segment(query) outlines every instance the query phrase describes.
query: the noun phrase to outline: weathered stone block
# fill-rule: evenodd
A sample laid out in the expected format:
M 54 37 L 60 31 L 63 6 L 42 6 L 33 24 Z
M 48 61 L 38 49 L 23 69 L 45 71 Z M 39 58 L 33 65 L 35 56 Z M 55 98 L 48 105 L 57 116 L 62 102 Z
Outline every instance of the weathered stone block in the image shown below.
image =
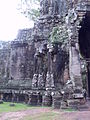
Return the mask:
M 61 101 L 61 105 L 60 108 L 62 109 L 66 109 L 67 107 L 67 103 L 63 101 Z
M 0 104 L 3 104 L 3 100 L 0 100 Z
M 52 107 L 55 109 L 60 109 L 62 97 L 60 96 L 53 96 L 53 100 Z
M 79 105 L 80 105 L 80 100 L 78 98 L 77 100 L 73 99 L 71 100 L 67 100 L 67 106 L 71 107 L 75 107 Z
M 43 106 L 51 106 L 52 104 L 52 97 L 48 95 L 44 95 L 46 96 L 43 96 L 43 104 L 42 102 Z
M 84 98 L 83 94 L 77 93 L 79 94 L 73 94 L 73 97 L 76 99 L 80 99 Z
M 12 103 L 8 106 L 14 107 L 15 105 L 16 104 Z

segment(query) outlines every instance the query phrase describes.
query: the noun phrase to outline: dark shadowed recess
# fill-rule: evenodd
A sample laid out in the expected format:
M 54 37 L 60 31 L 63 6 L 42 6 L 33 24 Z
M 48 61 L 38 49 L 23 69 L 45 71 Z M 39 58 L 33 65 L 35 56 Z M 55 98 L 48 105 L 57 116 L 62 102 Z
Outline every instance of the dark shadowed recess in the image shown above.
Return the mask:
M 87 63 L 87 67 L 88 75 L 87 73 L 88 77 L 88 83 L 87 81 L 88 85 L 88 94 L 90 98 L 90 12 L 87 12 L 85 16 L 85 17 L 80 24 L 81 28 L 79 31 L 79 43 L 81 55 L 82 55 L 85 60 L 86 58 Z

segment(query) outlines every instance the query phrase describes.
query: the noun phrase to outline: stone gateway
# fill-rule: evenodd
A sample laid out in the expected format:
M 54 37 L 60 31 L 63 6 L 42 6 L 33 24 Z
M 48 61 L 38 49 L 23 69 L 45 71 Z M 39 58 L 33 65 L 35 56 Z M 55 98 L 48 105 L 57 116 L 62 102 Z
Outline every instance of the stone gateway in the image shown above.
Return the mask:
M 30 105 L 38 105 L 51 106 L 58 109 L 63 108 L 71 107 L 72 108 L 84 104 L 83 100 L 84 102 L 83 88 L 87 93 L 90 98 L 90 1 L 88 0 L 41 0 L 40 5 L 41 5 L 40 12 L 40 17 L 37 22 L 35 22 L 33 29 L 26 29 L 20 30 L 18 34 L 16 39 L 9 43 L 4 43 L 0 42 L 0 96 L 0 100 L 16 102 L 22 102 L 26 103 Z M 54 37 L 54 42 L 50 42 L 49 40 L 53 41 L 52 32 L 54 29 L 59 36 Z M 59 29 L 60 34 L 58 34 L 58 29 L 56 28 L 60 28 Z

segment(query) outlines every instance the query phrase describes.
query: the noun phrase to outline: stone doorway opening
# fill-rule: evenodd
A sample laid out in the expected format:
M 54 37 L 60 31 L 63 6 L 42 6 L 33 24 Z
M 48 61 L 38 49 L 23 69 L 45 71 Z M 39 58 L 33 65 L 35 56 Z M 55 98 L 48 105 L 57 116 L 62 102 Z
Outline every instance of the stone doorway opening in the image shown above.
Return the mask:
M 81 55 L 86 62 L 87 66 L 87 74 L 86 72 L 87 78 L 87 83 L 86 81 L 88 94 L 89 98 L 90 96 L 90 12 L 87 12 L 85 15 L 85 16 L 80 24 L 81 27 L 79 31 L 79 43 L 80 51 Z

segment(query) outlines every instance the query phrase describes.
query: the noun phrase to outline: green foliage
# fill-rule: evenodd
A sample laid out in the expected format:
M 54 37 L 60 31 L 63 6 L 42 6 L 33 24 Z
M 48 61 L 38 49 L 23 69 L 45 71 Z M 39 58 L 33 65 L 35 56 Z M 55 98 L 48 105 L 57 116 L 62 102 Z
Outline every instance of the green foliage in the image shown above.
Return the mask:
M 20 0 L 20 2 L 18 8 L 20 12 L 30 19 L 35 21 L 40 15 L 39 9 L 40 5 L 40 0 Z
M 26 17 L 28 17 L 32 20 L 35 21 L 40 15 L 39 9 L 35 10 L 36 9 L 30 9 L 32 10 L 27 12 L 29 13 L 26 13 Z
M 63 24 L 62 26 L 56 27 L 53 28 L 50 36 L 49 41 L 52 43 L 59 42 L 63 44 L 67 44 L 68 42 L 68 34 L 67 29 Z
M 11 103 L 9 102 L 5 102 L 2 104 L 0 104 L 0 113 L 5 112 L 11 112 L 23 110 L 33 109 L 37 108 L 35 107 L 28 106 L 25 104 L 17 103 L 13 103 L 16 105 L 14 106 L 10 106 Z
M 69 112 L 73 112 L 78 110 L 74 108 L 68 108 L 62 111 Z

